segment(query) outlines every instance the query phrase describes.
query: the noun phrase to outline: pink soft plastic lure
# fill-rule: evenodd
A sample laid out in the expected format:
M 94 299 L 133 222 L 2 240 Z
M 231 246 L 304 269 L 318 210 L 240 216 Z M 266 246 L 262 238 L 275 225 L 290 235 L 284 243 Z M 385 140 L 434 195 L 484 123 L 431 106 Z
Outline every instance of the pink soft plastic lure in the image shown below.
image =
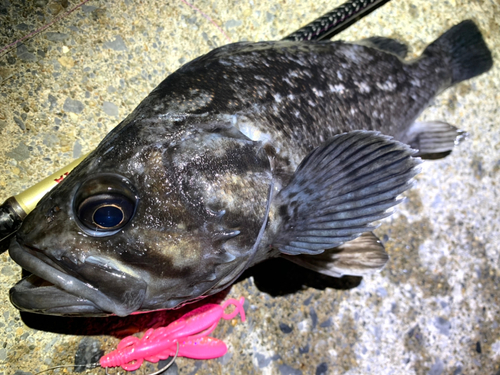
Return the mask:
M 127 371 L 137 370 L 142 364 L 144 360 L 154 363 L 175 355 L 178 349 L 177 355 L 194 359 L 211 359 L 223 356 L 228 350 L 226 344 L 222 341 L 208 336 L 216 327 L 221 318 L 226 320 L 233 319 L 239 312 L 243 323 L 245 319 L 245 313 L 243 308 L 244 296 L 237 300 L 231 298 L 221 305 L 209 304 L 200 307 L 186 314 L 166 327 L 147 330 L 141 339 L 134 336 L 128 336 L 119 343 L 117 349 L 104 356 L 100 359 L 100 365 L 106 368 L 120 366 Z M 226 314 L 225 309 L 230 305 L 235 305 L 233 313 Z

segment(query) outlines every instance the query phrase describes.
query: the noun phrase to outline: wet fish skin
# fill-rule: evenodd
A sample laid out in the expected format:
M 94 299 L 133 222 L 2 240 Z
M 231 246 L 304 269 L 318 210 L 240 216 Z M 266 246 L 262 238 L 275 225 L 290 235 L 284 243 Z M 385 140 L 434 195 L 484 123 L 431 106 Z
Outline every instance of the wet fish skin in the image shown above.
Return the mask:
M 376 130 L 410 144 L 427 128 L 419 124 L 419 132 L 410 131 L 415 119 L 434 97 L 449 86 L 487 71 L 491 65 L 491 55 L 471 20 L 455 26 L 427 48 L 418 60 L 407 62 L 370 39 L 357 45 L 340 42 L 278 42 L 240 43 L 224 46 L 196 59 L 166 78 L 62 183 L 49 193 L 26 219 L 10 249 L 11 257 L 25 268 L 56 285 L 40 287 L 35 277 L 21 282 L 11 290 L 11 301 L 20 309 L 51 314 L 100 315 L 110 313 L 125 315 L 138 311 L 172 308 L 218 291 L 230 285 L 244 269 L 267 258 L 286 254 L 287 258 L 330 275 L 349 273 L 359 274 L 381 268 L 388 258 L 375 236 L 364 235 L 361 243 L 373 249 L 366 256 L 352 240 L 347 260 L 336 266 L 337 255 L 324 257 L 323 267 L 306 259 L 372 230 L 368 224 L 387 215 L 386 210 L 398 203 L 396 196 L 409 187 L 408 181 L 416 172 L 416 163 L 408 147 L 377 134 L 355 130 Z M 130 203 L 130 223 L 113 231 L 94 230 L 81 223 L 87 203 L 110 192 L 118 197 L 120 204 Z M 348 188 L 355 188 L 366 193 L 357 195 Z
M 223 267 L 236 259 L 234 254 L 244 253 L 250 249 L 261 226 L 269 189 L 270 175 L 264 168 L 270 165 L 266 154 L 258 159 L 260 145 L 243 139 L 241 147 L 232 144 L 233 138 L 222 137 L 223 131 L 218 128 L 215 140 L 193 128 L 181 130 L 187 145 L 162 150 L 162 142 L 139 144 L 136 137 L 125 137 L 124 143 L 116 139 L 106 158 L 89 156 L 82 167 L 75 170 L 66 178 L 73 182 L 57 185 L 55 194 L 41 202 L 18 236 L 18 242 L 30 245 L 33 255 L 71 275 L 85 275 L 84 282 L 92 284 L 100 293 L 101 307 L 120 315 L 126 315 L 140 307 L 146 292 L 155 297 L 150 299 L 148 310 L 176 306 L 193 296 L 201 295 L 214 284 L 216 267 Z M 97 180 L 110 171 L 119 179 L 127 175 L 135 186 L 144 186 L 147 192 L 133 191 L 140 196 L 133 222 L 117 235 L 109 237 L 94 237 L 84 232 L 76 219 L 73 197 L 83 182 L 96 175 Z M 31 266 L 24 264 L 29 271 L 40 274 L 42 264 L 39 262 Z M 160 306 L 156 306 L 154 298 L 167 295 L 168 306 L 163 299 Z M 120 163 L 116 161 L 123 150 L 129 155 Z M 82 285 L 72 292 L 88 298 L 81 290 L 86 287 Z M 17 261 L 17 256 L 11 244 L 11 256 Z M 212 194 L 221 198 L 222 202 L 209 198 Z M 44 279 L 51 278 L 51 270 L 47 270 Z M 216 247 L 223 242 L 227 251 Z M 200 137 L 200 144 L 189 137 Z M 105 301 L 105 296 L 115 296 L 109 301 Z M 122 301 L 121 306 L 115 305 L 114 300 Z M 96 191 L 107 191 L 104 185 Z M 222 206 L 227 212 L 224 216 L 221 212 Z M 239 189 L 230 189 L 233 185 L 240 186 Z M 236 146 L 225 153 L 228 146 Z M 216 166 L 218 177 L 212 172 Z M 241 189 L 242 184 L 252 189 Z M 230 233 L 238 230 L 237 237 Z M 96 260 L 89 265 L 89 258 Z M 224 192 L 229 188 L 231 195 Z M 97 260 L 106 265 L 101 267 Z M 51 209 L 58 206 L 57 212 Z M 99 155 L 99 149 L 93 153 Z
M 305 155 L 320 143 L 339 133 L 358 129 L 377 130 L 404 141 L 411 125 L 434 97 L 452 85 L 488 70 L 492 63 L 492 57 L 473 21 L 463 21 L 427 47 L 420 58 L 407 62 L 400 59 L 398 49 L 393 53 L 369 47 L 365 40 L 358 44 L 340 42 L 278 42 L 238 43 L 224 46 L 192 61 L 167 78 L 151 94 L 151 100 L 158 104 L 153 107 L 146 104 L 138 109 L 142 116 L 150 118 L 160 117 L 166 113 L 204 114 L 210 113 L 223 121 L 233 121 L 246 134 L 269 134 L 271 125 L 273 146 L 280 150 L 280 155 L 296 167 Z M 285 150 L 295 150 L 291 154 Z

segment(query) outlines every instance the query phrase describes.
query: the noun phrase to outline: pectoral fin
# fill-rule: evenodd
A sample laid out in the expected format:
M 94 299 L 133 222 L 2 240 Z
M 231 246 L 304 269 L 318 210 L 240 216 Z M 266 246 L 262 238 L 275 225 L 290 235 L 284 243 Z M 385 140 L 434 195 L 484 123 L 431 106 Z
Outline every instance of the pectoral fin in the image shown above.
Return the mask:
M 329 276 L 336 277 L 340 277 L 344 275 L 363 276 L 373 273 L 382 269 L 388 261 L 389 257 L 383 245 L 377 237 L 372 232 L 366 232 L 359 237 L 351 241 L 345 243 L 335 248 L 326 250 L 322 253 L 318 255 L 306 255 L 291 256 L 283 255 L 284 258 L 301 266 L 323 274 Z
M 322 253 L 326 249 L 334 248 L 373 229 L 369 224 L 390 215 L 390 208 L 399 203 L 397 196 L 410 187 L 409 180 L 418 173 L 416 166 L 421 162 L 413 157 L 414 151 L 406 145 L 375 132 L 355 131 L 336 136 L 309 154 L 300 165 L 288 186 L 280 192 L 273 203 L 275 212 L 279 215 L 282 222 L 272 245 L 283 253 L 289 255 L 310 254 L 314 255 Z

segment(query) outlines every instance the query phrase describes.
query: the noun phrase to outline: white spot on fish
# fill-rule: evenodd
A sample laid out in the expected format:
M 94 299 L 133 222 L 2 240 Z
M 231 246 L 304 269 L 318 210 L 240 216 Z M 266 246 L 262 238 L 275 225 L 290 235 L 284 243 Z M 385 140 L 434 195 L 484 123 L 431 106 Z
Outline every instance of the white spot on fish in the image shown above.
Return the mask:
M 384 91 L 394 91 L 397 86 L 395 83 L 388 80 L 387 82 L 381 83 L 377 82 L 376 84 L 378 88 Z
M 323 97 L 323 93 L 322 91 L 317 89 L 313 87 L 312 90 L 316 96 L 321 97 Z
M 339 79 L 340 80 L 344 79 L 343 78 L 343 76 L 340 71 L 337 71 L 337 76 Z
M 366 82 L 355 82 L 356 86 L 358 86 L 359 89 L 361 93 L 368 93 L 372 90 L 371 89 L 367 84 Z
M 304 61 L 300 57 L 298 58 L 294 56 L 289 55 L 288 58 L 290 61 L 294 62 L 299 65 L 302 66 L 307 66 L 308 63 Z
M 421 87 L 421 81 L 417 79 L 412 79 L 410 82 L 412 86 L 419 87 Z
M 267 89 L 264 87 L 260 87 L 260 86 L 256 88 L 256 91 L 259 96 L 259 98 L 264 98 L 267 93 Z
M 345 86 L 341 84 L 337 84 L 333 86 L 330 84 L 328 84 L 330 92 L 337 93 L 343 93 L 345 89 Z
M 282 99 L 282 97 L 279 93 L 275 93 L 274 95 L 273 93 L 273 96 L 275 100 L 277 103 L 281 103 Z
M 288 79 L 290 78 L 285 77 L 281 79 L 291 86 L 293 86 L 292 82 Z
M 232 62 L 221 59 L 219 59 L 219 63 L 225 66 L 231 66 L 233 65 Z
M 338 51 L 339 53 L 344 55 L 346 58 L 352 62 L 357 63 L 363 61 L 361 60 L 364 56 L 359 53 L 360 48 L 359 50 L 358 46 L 354 45 L 351 45 L 347 46 L 346 44 L 345 48 L 339 49 Z
M 311 72 L 309 70 L 305 69 L 302 72 L 302 74 L 310 78 L 313 76 Z
M 237 67 L 245 68 L 247 66 L 245 62 L 244 61 L 240 61 L 240 59 L 234 59 L 234 65 L 239 66 Z

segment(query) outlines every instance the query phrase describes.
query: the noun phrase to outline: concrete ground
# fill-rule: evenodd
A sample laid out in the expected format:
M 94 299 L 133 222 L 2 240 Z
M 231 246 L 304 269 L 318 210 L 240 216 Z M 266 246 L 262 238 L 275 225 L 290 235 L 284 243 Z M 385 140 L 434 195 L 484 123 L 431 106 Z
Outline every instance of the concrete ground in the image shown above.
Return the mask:
M 222 322 L 213 335 L 227 341 L 230 353 L 220 359 L 206 362 L 180 358 L 167 374 L 454 374 L 500 374 L 500 203 L 500 63 L 500 4 L 493 0 L 415 0 L 411 2 L 392 1 L 336 37 L 351 41 L 378 34 L 408 42 L 412 56 L 417 56 L 426 45 L 451 26 L 469 17 L 477 22 L 493 54 L 496 64 L 488 74 L 460 84 L 439 96 L 421 117 L 426 120 L 444 120 L 469 132 L 469 137 L 446 159 L 426 163 L 414 187 L 396 215 L 384 221 L 376 233 L 383 240 L 392 260 L 381 273 L 343 285 L 306 279 L 303 288 L 285 296 L 271 297 L 270 291 L 287 287 L 266 284 L 265 277 L 248 278 L 232 287 L 230 297 L 246 296 L 247 322 Z M 100 1 L 90 1 L 40 34 L 0 57 L 0 202 L 21 191 L 90 150 L 158 84 L 182 64 L 228 41 L 222 32 L 182 1 Z M 21 276 L 21 269 L 5 253 L 0 256 L 0 375 L 33 374 L 50 366 L 73 364 L 80 344 L 79 360 L 86 354 L 114 349 L 119 339 L 103 334 L 109 330 L 86 329 L 103 323 L 88 321 L 72 321 L 20 314 L 9 302 L 8 290 Z M 279 39 L 340 4 L 324 0 L 260 2 L 200 0 L 194 4 L 217 23 L 231 41 Z M 30 2 L 0 0 L 0 47 L 37 29 L 79 2 L 41 0 Z M 110 323 L 125 329 L 134 320 Z M 283 271 L 284 280 L 296 274 L 294 270 Z M 156 365 L 139 370 L 137 374 L 152 372 Z M 92 369 L 87 374 L 104 374 L 104 370 Z M 72 373 L 72 369 L 57 369 L 54 373 Z

